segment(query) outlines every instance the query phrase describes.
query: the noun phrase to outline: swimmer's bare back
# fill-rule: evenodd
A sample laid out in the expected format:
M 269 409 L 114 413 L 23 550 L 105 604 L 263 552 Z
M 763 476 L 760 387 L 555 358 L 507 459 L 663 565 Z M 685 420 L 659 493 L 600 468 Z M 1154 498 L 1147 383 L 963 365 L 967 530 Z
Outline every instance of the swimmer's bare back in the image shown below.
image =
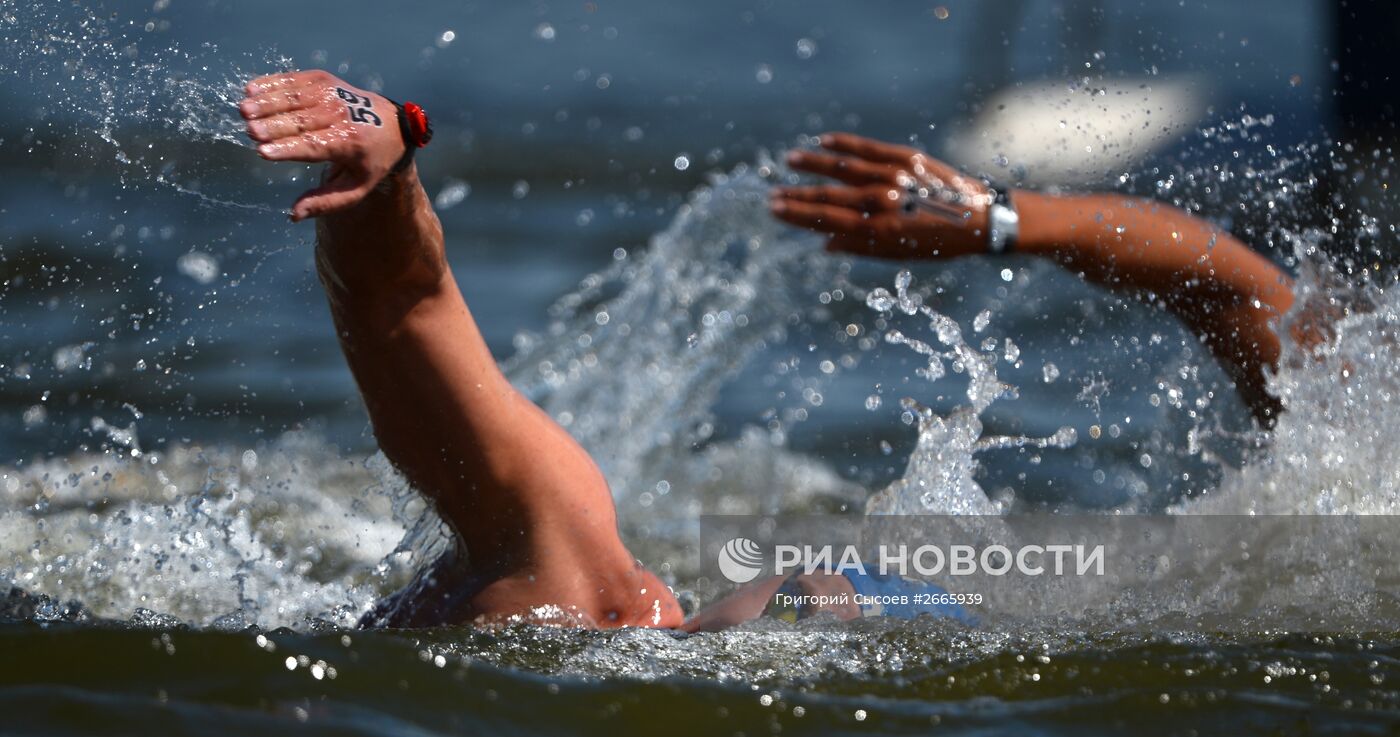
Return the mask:
M 454 534 L 457 551 L 423 572 L 413 586 L 375 611 L 376 625 L 423 626 L 512 619 L 602 627 L 633 626 L 678 627 L 682 613 L 671 591 L 632 557 L 619 538 L 613 501 L 604 477 L 587 453 L 553 419 L 512 388 L 495 363 L 446 262 L 441 225 L 411 163 L 394 172 L 406 149 L 392 102 L 380 95 L 354 87 L 322 70 L 264 76 L 249 83 L 240 110 L 262 157 L 271 160 L 329 164 L 322 185 L 302 195 L 291 208 L 293 221 L 316 218 L 316 264 L 332 310 L 342 348 L 368 408 L 377 440 L 385 454 L 432 503 Z

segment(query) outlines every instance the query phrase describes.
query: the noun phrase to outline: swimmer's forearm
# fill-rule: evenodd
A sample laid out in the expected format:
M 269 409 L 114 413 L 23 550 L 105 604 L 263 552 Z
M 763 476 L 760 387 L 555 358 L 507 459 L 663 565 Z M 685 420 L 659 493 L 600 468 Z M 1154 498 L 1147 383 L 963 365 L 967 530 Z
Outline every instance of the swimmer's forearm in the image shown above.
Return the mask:
M 425 492 L 441 498 L 463 471 L 447 468 L 441 459 L 459 454 L 445 445 L 463 444 L 475 471 L 503 466 L 503 444 L 488 437 L 500 430 L 516 394 L 499 370 L 447 265 L 441 226 L 412 167 L 394 180 L 387 181 L 356 207 L 318 220 L 317 263 L 347 360 L 361 390 L 385 454 Z
M 1272 323 L 1293 305 L 1292 280 L 1268 260 L 1216 226 L 1162 203 L 1113 195 L 1058 197 L 1019 191 L 1013 197 L 1021 222 L 1017 251 L 1047 257 L 1088 280 L 1111 289 L 1151 292 L 1202 338 L 1231 373 L 1243 395 L 1261 421 L 1269 422 L 1278 406 L 1267 394 L 1263 368 L 1276 366 L 1282 347 Z
M 545 413 L 516 391 L 499 369 L 446 263 L 441 227 L 421 186 L 411 171 L 352 209 L 323 219 L 318 226 L 318 268 L 327 291 L 344 353 L 364 397 L 381 449 L 416 487 L 434 500 L 440 513 L 462 532 L 474 559 L 507 563 L 505 551 L 518 549 L 543 518 L 566 515 L 571 526 L 589 529 L 585 536 L 612 540 L 613 546 L 598 545 L 598 556 L 619 551 L 606 482 L 588 454 Z M 591 513 L 575 512 L 571 506 L 593 501 Z
M 454 369 L 441 355 L 440 345 L 449 341 L 470 347 L 456 356 L 458 373 L 471 374 L 472 384 L 499 385 L 498 373 L 447 267 L 441 228 L 412 167 L 384 182 L 356 207 L 317 220 L 317 268 L 328 298 L 346 359 L 361 391 L 383 451 L 413 484 L 443 504 L 449 486 L 441 476 L 441 463 L 433 464 L 433 456 L 442 457 L 444 449 L 433 447 L 447 418 L 438 416 L 443 407 L 439 395 L 454 389 L 444 375 Z
M 416 166 L 410 165 L 407 169 L 386 179 L 356 207 L 317 219 L 317 268 L 335 310 L 374 304 L 375 319 L 391 321 L 422 298 L 442 290 L 450 271 L 447 265 L 441 225 L 417 176 Z
M 1021 222 L 1017 251 L 1048 257 L 1093 281 L 1109 286 L 1153 291 L 1168 300 L 1190 297 L 1205 303 L 1256 300 L 1282 314 L 1292 303 L 1291 280 L 1268 260 L 1216 226 L 1159 202 L 1111 195 L 1058 197 L 1029 192 L 1016 192 L 1015 201 Z

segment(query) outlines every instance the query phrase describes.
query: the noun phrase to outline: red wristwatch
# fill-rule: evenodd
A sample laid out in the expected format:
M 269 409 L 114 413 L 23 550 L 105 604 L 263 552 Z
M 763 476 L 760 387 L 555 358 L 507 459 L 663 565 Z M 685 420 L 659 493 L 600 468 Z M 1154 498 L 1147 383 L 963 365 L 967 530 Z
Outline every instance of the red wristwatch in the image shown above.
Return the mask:
M 416 149 L 426 146 L 432 140 L 433 130 L 429 117 L 422 107 L 412 102 L 400 103 L 390 100 L 395 106 L 400 130 L 406 151 L 391 171 L 395 173 L 402 171 L 412 162 Z
M 400 118 L 408 123 L 405 135 L 405 145 L 411 143 L 419 148 L 426 146 L 432 138 L 432 127 L 427 115 L 422 107 L 412 102 L 405 102 L 399 109 Z

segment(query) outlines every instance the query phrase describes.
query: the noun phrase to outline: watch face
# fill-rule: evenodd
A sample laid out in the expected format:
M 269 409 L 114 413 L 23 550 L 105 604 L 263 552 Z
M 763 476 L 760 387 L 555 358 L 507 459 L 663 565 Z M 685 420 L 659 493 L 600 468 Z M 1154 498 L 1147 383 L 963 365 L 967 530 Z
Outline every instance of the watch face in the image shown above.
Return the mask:
M 998 201 L 989 208 L 988 215 L 988 243 L 989 251 L 1000 254 L 1010 249 L 1017 237 L 1019 228 L 1019 216 L 1011 207 Z

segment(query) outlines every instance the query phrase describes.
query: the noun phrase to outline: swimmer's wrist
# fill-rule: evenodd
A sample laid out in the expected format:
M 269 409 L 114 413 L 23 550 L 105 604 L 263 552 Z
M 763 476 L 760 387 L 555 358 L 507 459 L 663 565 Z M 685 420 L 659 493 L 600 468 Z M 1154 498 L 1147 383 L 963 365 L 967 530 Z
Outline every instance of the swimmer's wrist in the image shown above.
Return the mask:
M 443 276 L 448 273 L 440 223 L 417 176 L 416 166 L 411 165 L 403 171 L 388 175 L 354 207 L 317 219 L 317 267 L 329 292 L 352 299 L 365 306 L 372 306 L 387 299 L 401 303 L 406 296 L 410 302 L 440 289 Z
M 1011 197 L 1011 190 L 990 183 L 988 188 L 993 200 L 986 211 L 987 249 L 991 255 L 1003 255 L 1015 249 L 1019 236 L 1019 216 Z
M 415 162 L 411 157 L 405 166 L 393 168 L 385 175 L 376 188 L 382 194 L 407 193 L 410 188 L 418 182 L 418 170 Z
M 1008 190 L 1008 197 L 1014 202 L 1017 221 L 1016 236 L 1012 252 L 1052 257 L 1067 248 L 1073 248 L 1075 239 L 1088 231 L 1065 212 L 1063 198 L 1023 189 Z

